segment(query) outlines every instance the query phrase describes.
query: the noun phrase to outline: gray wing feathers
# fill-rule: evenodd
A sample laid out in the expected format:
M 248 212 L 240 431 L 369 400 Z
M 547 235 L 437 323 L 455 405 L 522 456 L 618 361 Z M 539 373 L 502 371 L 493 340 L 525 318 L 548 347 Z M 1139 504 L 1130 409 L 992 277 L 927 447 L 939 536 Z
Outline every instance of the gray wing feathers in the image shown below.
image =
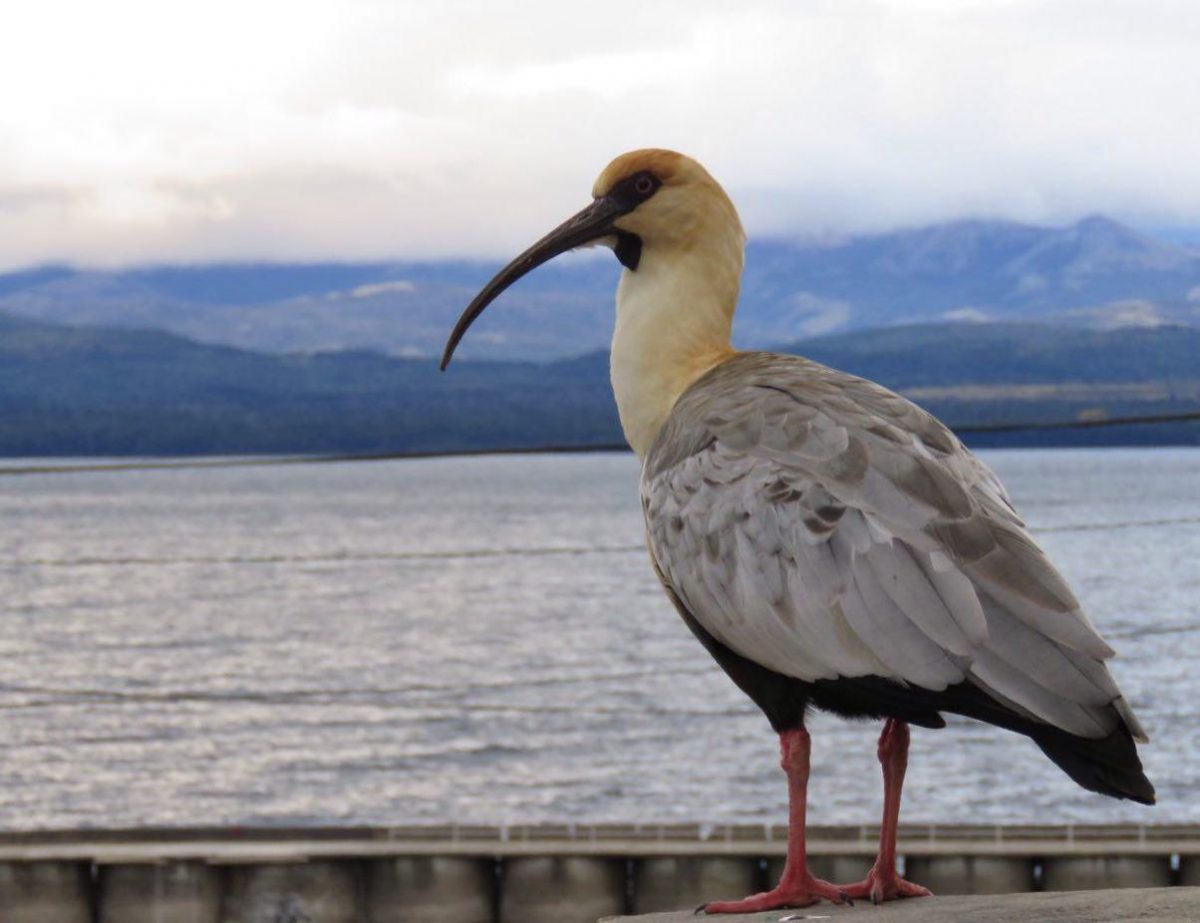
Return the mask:
M 888 667 L 887 674 L 930 689 L 941 690 L 965 678 L 963 666 L 955 663 L 946 650 L 920 628 L 916 622 L 886 590 L 870 567 L 858 566 L 850 556 L 840 557 L 841 568 L 850 574 L 840 600 L 841 608 L 854 631 L 868 643 L 880 661 Z
M 879 674 L 936 691 L 967 679 L 1023 714 L 1087 737 L 1104 736 L 1121 720 L 1139 737 L 1145 736 L 1102 661 L 1112 655 L 1058 573 L 1027 533 L 997 478 L 933 417 L 878 385 L 793 357 L 744 352 L 706 375 L 681 397 L 644 462 L 642 493 L 651 551 L 665 580 L 703 626 L 728 647 L 776 671 L 808 680 Z

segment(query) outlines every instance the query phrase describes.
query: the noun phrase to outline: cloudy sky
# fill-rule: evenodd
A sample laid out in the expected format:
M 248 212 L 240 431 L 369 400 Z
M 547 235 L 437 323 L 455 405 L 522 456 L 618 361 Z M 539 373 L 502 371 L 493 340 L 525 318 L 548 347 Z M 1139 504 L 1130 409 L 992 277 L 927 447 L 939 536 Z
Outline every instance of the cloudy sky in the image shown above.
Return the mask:
M 1057 223 L 1098 211 L 1144 225 L 1200 226 L 1200 3 L 1159 0 L 823 0 L 784 2 L 629 2 L 382 2 L 378 0 L 43 0 L 9 8 L 0 42 L 0 268 L 52 260 L 104 265 L 221 259 L 337 259 L 507 255 L 584 203 L 593 177 L 614 154 L 633 147 L 668 145 L 699 157 L 735 196 L 752 234 L 841 234 L 977 214 Z

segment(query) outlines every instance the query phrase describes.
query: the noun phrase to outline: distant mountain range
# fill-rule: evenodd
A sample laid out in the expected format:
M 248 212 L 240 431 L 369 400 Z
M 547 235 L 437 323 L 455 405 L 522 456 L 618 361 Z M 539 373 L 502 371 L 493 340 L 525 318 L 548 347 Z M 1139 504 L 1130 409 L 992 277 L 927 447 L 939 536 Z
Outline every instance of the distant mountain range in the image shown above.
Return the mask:
M 997 221 L 963 221 L 891 233 L 814 242 L 759 240 L 750 243 L 735 340 L 744 346 L 766 346 L 818 335 L 902 324 L 944 321 L 1051 321 L 1100 329 L 1167 324 L 1200 325 L 1200 249 L 1147 237 L 1104 217 L 1091 217 L 1064 228 L 1049 228 Z M 105 271 L 50 267 L 0 275 L 0 312 L 53 323 L 164 330 L 202 342 L 276 353 L 370 348 L 396 356 L 436 355 L 454 319 L 498 264 L 459 262 L 421 263 L 216 265 Z M 617 264 L 606 253 L 557 261 L 518 283 L 477 323 L 460 354 L 465 358 L 550 360 L 606 347 L 611 328 Z
M 442 375 L 432 360 L 396 358 L 366 351 L 277 355 L 199 343 L 164 332 L 56 326 L 0 313 L 0 455 L 175 455 L 179 454 L 405 452 L 621 442 L 604 351 L 547 363 L 458 360 Z M 792 350 L 902 390 L 952 424 L 1129 416 L 1200 409 L 1200 328 L 1164 327 L 1106 331 L 1022 323 L 967 324 L 942 322 L 826 336 L 796 344 Z M 1200 443 L 1200 424 L 1174 424 L 1094 430 L 1038 432 L 1003 436 L 1006 444 Z

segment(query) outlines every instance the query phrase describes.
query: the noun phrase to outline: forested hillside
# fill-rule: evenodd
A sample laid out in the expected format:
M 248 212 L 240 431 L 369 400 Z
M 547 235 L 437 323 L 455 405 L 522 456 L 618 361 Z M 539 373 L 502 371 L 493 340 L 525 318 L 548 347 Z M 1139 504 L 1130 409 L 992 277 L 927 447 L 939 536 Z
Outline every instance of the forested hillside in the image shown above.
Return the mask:
M 606 353 L 549 363 L 457 361 L 443 374 L 432 360 L 395 358 L 363 351 L 278 356 L 203 344 L 160 332 L 60 327 L 0 315 L 0 455 L 63 455 L 393 452 L 620 442 L 621 436 L 608 382 Z M 1028 324 L 937 324 L 884 329 L 804 341 L 787 348 L 905 392 L 953 424 L 1149 414 L 1200 407 L 1200 331 L 1186 327 L 1093 331 Z M 1200 427 L 1176 423 L 1168 426 L 1004 436 L 1005 442 L 1200 442 Z

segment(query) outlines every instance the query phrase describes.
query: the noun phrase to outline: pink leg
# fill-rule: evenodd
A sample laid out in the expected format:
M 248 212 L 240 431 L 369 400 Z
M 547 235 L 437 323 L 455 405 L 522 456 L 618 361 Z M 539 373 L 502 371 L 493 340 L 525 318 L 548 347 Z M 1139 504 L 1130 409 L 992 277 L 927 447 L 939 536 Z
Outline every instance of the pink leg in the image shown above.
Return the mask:
M 846 895 L 835 886 L 812 876 L 807 869 L 805 836 L 807 787 L 810 761 L 810 738 L 806 728 L 802 727 L 780 733 L 781 765 L 787 776 L 789 795 L 789 822 L 787 856 L 784 872 L 778 885 L 771 891 L 754 895 L 738 901 L 709 902 L 697 909 L 709 914 L 724 913 L 752 913 L 776 909 L 808 906 L 824 898 L 839 904 L 846 902 Z
M 901 794 L 907 763 L 909 732 L 907 724 L 894 719 L 888 719 L 880 736 L 877 753 L 882 767 L 884 783 L 884 803 L 879 852 L 874 866 L 862 882 L 847 886 L 843 889 L 853 898 L 870 898 L 874 903 L 906 897 L 932 896 L 930 890 L 900 878 L 896 871 L 896 843 Z

